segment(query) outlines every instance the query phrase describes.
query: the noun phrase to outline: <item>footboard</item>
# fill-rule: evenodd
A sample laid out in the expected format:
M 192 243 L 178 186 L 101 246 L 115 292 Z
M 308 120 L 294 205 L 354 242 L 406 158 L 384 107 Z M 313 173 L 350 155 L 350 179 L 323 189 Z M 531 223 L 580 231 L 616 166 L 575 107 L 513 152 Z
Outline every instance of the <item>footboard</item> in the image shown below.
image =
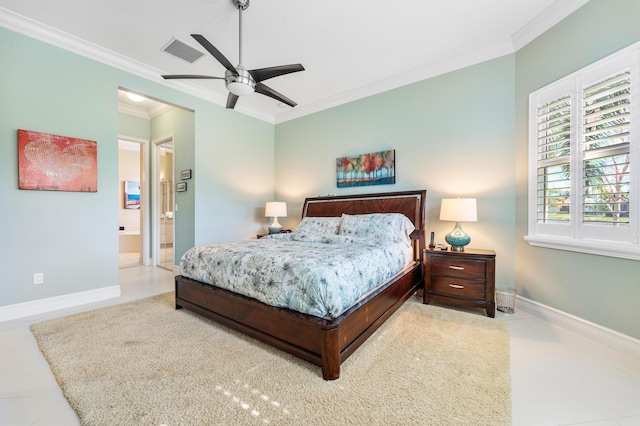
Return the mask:
M 288 309 L 272 307 L 250 298 L 181 276 L 175 278 L 176 310 L 183 307 L 210 318 L 224 325 L 248 335 L 322 367 L 322 372 L 324 380 L 334 380 L 339 378 L 341 364 L 387 319 L 413 294 L 422 283 L 422 268 L 418 262 L 414 262 L 391 280 L 376 293 L 334 320 L 330 320 L 299 313 Z
M 181 276 L 176 276 L 176 308 L 187 308 L 233 329 L 277 347 L 320 366 L 323 350 L 324 330 L 332 330 L 336 326 L 327 320 L 303 314 L 283 308 L 272 307 L 254 299 Z

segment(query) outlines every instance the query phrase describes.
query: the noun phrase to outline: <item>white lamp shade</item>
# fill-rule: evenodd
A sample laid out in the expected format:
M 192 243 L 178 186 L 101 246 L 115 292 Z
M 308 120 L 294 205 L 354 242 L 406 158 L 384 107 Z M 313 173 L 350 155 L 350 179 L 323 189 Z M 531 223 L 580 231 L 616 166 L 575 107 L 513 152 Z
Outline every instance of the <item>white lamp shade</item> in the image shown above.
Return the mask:
M 477 207 L 475 198 L 452 198 L 450 199 L 442 199 L 441 205 L 440 220 L 458 222 L 473 222 L 477 221 Z
M 287 208 L 285 202 L 267 202 L 265 209 L 265 217 L 287 217 Z

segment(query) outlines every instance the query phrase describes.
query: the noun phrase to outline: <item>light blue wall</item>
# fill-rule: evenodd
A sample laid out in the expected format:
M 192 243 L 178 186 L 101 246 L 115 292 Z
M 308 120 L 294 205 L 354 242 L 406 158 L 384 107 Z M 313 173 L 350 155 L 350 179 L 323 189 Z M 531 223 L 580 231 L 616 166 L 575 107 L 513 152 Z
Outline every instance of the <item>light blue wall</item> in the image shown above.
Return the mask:
M 181 182 L 180 171 L 191 169 L 193 177 L 198 171 L 194 169 L 195 159 L 195 115 L 192 111 L 188 111 L 180 108 L 172 108 L 151 120 L 151 140 L 154 141 L 169 136 L 173 136 L 174 154 L 174 184 Z M 178 265 L 180 259 L 186 250 L 194 246 L 195 236 L 195 207 L 196 179 L 187 180 L 187 192 L 175 192 L 175 203 L 179 208 L 174 213 L 174 264 Z M 151 168 L 150 176 L 155 176 L 156 172 L 153 168 L 153 161 L 150 160 Z M 156 247 L 154 242 L 151 247 Z
M 517 199 L 516 282 L 518 292 L 526 297 L 633 337 L 640 338 L 640 316 L 637 311 L 640 299 L 640 262 L 529 246 L 523 238 L 527 233 L 527 219 L 528 97 L 529 93 L 635 42 L 640 41 L 640 26 L 637 21 L 640 16 L 640 3 L 636 0 L 592 0 L 587 4 L 517 53 L 516 96 L 517 138 Z
M 468 196 L 478 198 L 478 222 L 462 224 L 472 239 L 470 247 L 492 249 L 497 253 L 497 285 L 514 287 L 515 197 L 514 169 L 515 157 L 515 126 L 514 103 L 515 54 L 503 57 L 284 123 L 276 125 L 276 181 L 277 199 L 288 202 L 289 216 L 280 222 L 286 227 L 294 227 L 300 219 L 302 203 L 306 196 L 359 193 L 416 189 L 427 189 L 427 232 L 434 231 L 438 242 L 444 243 L 444 237 L 453 227 L 453 223 L 439 221 L 440 200 L 444 197 Z M 336 158 L 395 148 L 396 154 L 396 184 L 353 188 L 336 188 Z
M 0 287 L 0 305 L 4 305 L 117 285 L 118 251 L 118 214 L 116 201 L 118 197 L 117 92 L 113 84 L 113 69 L 0 28 L 0 93 L 0 198 L 2 202 L 0 222 L 4 224 L 0 229 L 0 267 L 3 277 Z M 17 128 L 98 141 L 98 191 L 94 193 L 19 190 L 17 166 Z M 36 286 L 32 283 L 35 272 L 44 272 L 44 284 Z
M 118 125 L 119 135 L 126 136 L 147 141 L 149 141 L 151 132 L 149 119 L 137 117 L 128 114 L 120 113 L 118 115 Z
M 636 314 L 640 294 L 640 262 L 531 247 L 524 240 L 527 230 L 527 123 L 528 93 L 541 87 L 640 39 L 640 27 L 636 22 L 640 12 L 640 3 L 634 0 L 592 1 L 515 54 L 374 96 L 276 126 L 276 198 L 290 202 L 290 217 L 280 222 L 290 228 L 299 221 L 301 201 L 308 195 L 427 188 L 427 227 L 436 233 L 436 241 L 441 241 L 452 225 L 438 221 L 440 198 L 458 195 L 478 197 L 478 223 L 462 224 L 472 237 L 471 246 L 496 249 L 497 255 L 497 285 L 515 285 L 522 296 L 640 339 L 640 316 Z M 339 190 L 335 184 L 335 158 L 359 153 L 396 148 L 397 185 Z
M 117 221 L 117 87 L 126 87 L 195 111 L 195 143 L 179 167 L 193 169 L 193 238 L 194 244 L 248 238 L 265 229 L 264 202 L 274 198 L 288 202 L 290 216 L 280 222 L 289 227 L 297 225 L 304 196 L 427 188 L 427 227 L 440 242 L 453 224 L 438 221 L 440 198 L 462 195 L 478 197 L 478 222 L 462 225 L 472 236 L 471 246 L 497 250 L 497 285 L 515 285 L 523 296 L 640 339 L 640 317 L 638 313 L 640 262 L 530 247 L 523 239 L 527 228 L 527 97 L 530 92 L 640 39 L 640 3 L 634 0 L 592 0 L 568 18 L 514 54 L 274 126 L 50 46 L 0 28 L 0 182 L 0 224 L 0 267 L 4 285 L 0 286 L 0 306 L 117 284 Z M 19 128 L 98 140 L 99 190 L 95 195 L 17 190 L 16 132 Z M 385 149 L 396 149 L 397 185 L 338 190 L 335 185 L 335 158 Z M 33 286 L 33 272 L 45 272 L 45 285 Z
M 264 217 L 265 202 L 273 200 L 274 188 L 274 126 L 257 120 L 252 121 L 239 114 L 228 114 L 223 122 L 219 120 L 211 120 L 196 111 L 197 122 L 202 126 L 196 128 L 196 135 L 207 135 L 203 142 L 196 145 L 196 164 L 197 182 L 196 203 L 195 244 L 236 240 L 255 237 L 257 232 L 265 232 L 270 220 Z M 246 225 L 237 226 L 238 222 Z
M 269 221 L 258 213 L 274 195 L 274 126 L 208 102 L 5 29 L 0 27 L 0 200 L 0 269 L 3 283 L 0 287 L 0 306 L 14 304 L 118 285 L 118 134 L 131 132 L 137 125 L 122 119 L 117 110 L 117 91 L 120 86 L 195 111 L 192 135 L 195 141 L 176 154 L 177 168 L 194 170 L 194 177 L 190 182 L 184 222 L 177 216 L 176 223 L 181 233 L 180 250 L 195 241 L 206 242 L 251 237 Z M 17 166 L 17 128 L 93 140 L 98 142 L 98 193 L 74 193 L 19 190 Z M 34 272 L 44 272 L 45 284 L 36 286 L 32 283 Z

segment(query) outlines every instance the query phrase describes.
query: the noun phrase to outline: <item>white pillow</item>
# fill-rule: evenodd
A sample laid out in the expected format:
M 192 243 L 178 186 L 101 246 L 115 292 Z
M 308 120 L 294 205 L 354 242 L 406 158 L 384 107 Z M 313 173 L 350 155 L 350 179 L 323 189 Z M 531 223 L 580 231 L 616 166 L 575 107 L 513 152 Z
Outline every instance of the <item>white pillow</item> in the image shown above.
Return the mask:
M 342 218 L 340 217 L 305 217 L 299 224 L 295 232 L 298 234 L 317 235 L 315 236 L 324 235 L 334 235 L 338 234 Z
M 404 215 L 399 213 L 375 213 L 377 214 L 355 215 L 351 215 L 343 214 L 340 229 L 340 234 L 347 235 L 365 239 L 401 243 L 411 246 L 410 234 L 414 231 L 415 227 L 411 221 Z

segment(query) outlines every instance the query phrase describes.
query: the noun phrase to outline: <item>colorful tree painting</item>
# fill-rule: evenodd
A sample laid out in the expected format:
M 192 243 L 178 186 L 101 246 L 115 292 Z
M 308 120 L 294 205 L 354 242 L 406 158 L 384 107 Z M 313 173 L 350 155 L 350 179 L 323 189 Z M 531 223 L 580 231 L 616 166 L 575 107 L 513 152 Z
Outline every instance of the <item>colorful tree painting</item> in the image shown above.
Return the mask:
M 337 175 L 337 187 L 346 187 L 391 184 L 395 184 L 395 150 L 384 151 L 364 154 L 356 156 L 338 158 L 336 163 Z

